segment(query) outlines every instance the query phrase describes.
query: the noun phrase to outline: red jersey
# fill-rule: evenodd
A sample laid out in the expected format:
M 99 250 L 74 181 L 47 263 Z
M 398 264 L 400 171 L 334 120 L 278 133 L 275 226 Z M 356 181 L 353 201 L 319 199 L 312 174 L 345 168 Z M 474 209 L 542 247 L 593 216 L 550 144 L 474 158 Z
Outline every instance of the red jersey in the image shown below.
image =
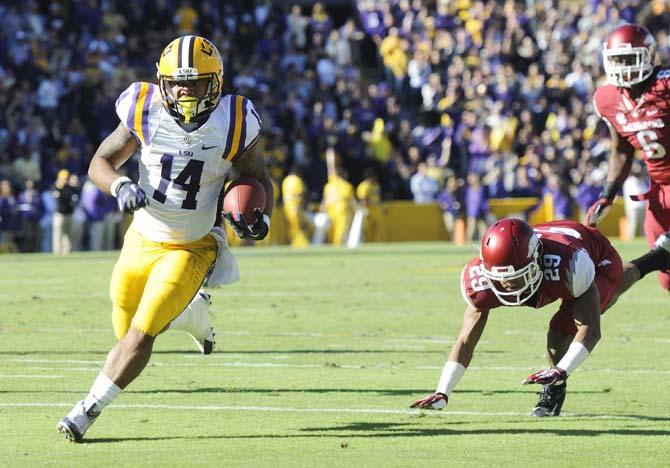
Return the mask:
M 542 243 L 542 252 L 540 260 L 543 271 L 542 283 L 534 295 L 522 305 L 539 308 L 560 299 L 569 300 L 581 296 L 589 287 L 594 280 L 596 266 L 604 266 L 611 263 L 610 256 L 613 249 L 608 239 L 594 228 L 588 227 L 574 221 L 562 220 L 537 225 L 533 228 Z M 461 275 L 461 291 L 466 302 L 479 309 L 489 310 L 502 305 L 491 288 L 487 279 L 483 274 L 480 257 L 476 257 L 467 264 Z
M 652 181 L 657 184 L 670 184 L 670 69 L 656 69 L 643 93 L 637 100 L 631 99 L 628 88 L 620 88 L 610 84 L 602 85 L 596 89 L 593 100 L 595 109 L 599 116 L 611 125 L 616 131 L 620 138 L 627 142 L 635 149 L 640 149 Z

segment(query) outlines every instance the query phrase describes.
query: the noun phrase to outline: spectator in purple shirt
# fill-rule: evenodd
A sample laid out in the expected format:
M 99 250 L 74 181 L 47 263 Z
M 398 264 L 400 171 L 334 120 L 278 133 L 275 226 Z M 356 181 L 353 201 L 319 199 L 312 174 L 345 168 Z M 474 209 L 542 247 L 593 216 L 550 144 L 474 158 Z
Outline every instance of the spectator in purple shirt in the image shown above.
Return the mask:
M 362 2 L 358 2 L 359 8 L 359 12 L 363 28 L 364 31 L 375 40 L 376 44 L 380 42 L 382 37 L 387 32 L 383 22 L 383 17 L 381 12 L 375 8 L 375 4 L 374 0 L 365 0 Z
M 551 195 L 553 200 L 553 212 L 554 216 L 553 219 L 557 220 L 570 218 L 572 214 L 572 201 L 561 181 L 560 176 L 553 174 L 548 177 L 546 185 L 542 192 L 543 196 Z
M 21 252 L 38 252 L 40 249 L 40 229 L 39 222 L 42 216 L 43 210 L 42 202 L 39 191 L 35 189 L 34 182 L 30 179 L 25 182 L 25 189 L 19 193 L 17 199 L 19 220 L 20 218 L 21 232 L 19 245 Z
M 481 175 L 475 172 L 470 172 L 467 177 L 467 183 L 465 191 L 466 229 L 466 239 L 471 240 L 477 240 L 487 228 L 487 219 L 490 215 L 487 193 L 481 181 Z
M 316 2 L 313 7 L 310 23 L 312 34 L 318 34 L 325 38 L 329 33 L 333 26 L 333 23 L 324 6 L 322 2 Z
M 82 187 L 81 198 L 81 204 L 85 214 L 88 227 L 89 237 L 89 244 L 90 250 L 97 251 L 102 250 L 103 242 L 104 223 L 105 217 L 110 210 L 110 205 L 106 200 L 109 196 L 100 190 L 88 179 Z
M 594 168 L 594 169 L 586 171 L 581 182 L 577 187 L 576 200 L 581 213 L 586 213 L 588 209 L 599 197 L 602 190 L 602 184 L 606 175 L 603 170 L 599 168 Z
M 443 220 L 450 239 L 454 240 L 454 231 L 455 221 L 457 217 L 461 216 L 462 202 L 461 204 L 458 182 L 454 174 L 448 174 L 445 180 L 445 187 L 437 194 L 437 201 L 443 213 Z
M 9 180 L 4 179 L 0 181 L 0 252 L 5 251 L 13 252 L 17 250 L 15 242 L 15 234 L 19 228 L 18 209 L 16 200 Z

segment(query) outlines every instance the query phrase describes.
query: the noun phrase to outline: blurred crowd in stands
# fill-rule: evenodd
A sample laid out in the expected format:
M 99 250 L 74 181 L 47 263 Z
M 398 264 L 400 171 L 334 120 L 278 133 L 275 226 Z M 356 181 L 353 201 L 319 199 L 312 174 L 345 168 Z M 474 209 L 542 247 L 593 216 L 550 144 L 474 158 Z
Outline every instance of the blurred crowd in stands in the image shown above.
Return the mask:
M 608 152 L 608 133 L 594 112 L 589 100 L 602 75 L 600 51 L 605 34 L 624 22 L 637 22 L 649 28 L 658 40 L 661 63 L 670 59 L 670 3 L 666 0 L 478 0 L 360 0 L 335 13 L 319 2 L 305 6 L 276 1 L 98 0 L 11 0 L 0 3 L 0 245 L 25 251 L 55 251 L 117 248 L 123 221 L 112 199 L 85 179 L 89 160 L 101 140 L 119 124 L 113 105 L 120 92 L 134 80 L 155 81 L 155 63 L 162 48 L 176 36 L 195 33 L 212 39 L 223 55 L 228 88 L 252 98 L 264 121 L 264 153 L 278 187 L 287 174 L 302 178 L 301 204 L 321 201 L 327 179 L 326 148 L 335 148 L 342 177 L 354 187 L 365 180 L 379 184 L 372 199 L 359 201 L 361 206 L 382 200 L 414 199 L 417 203 L 438 202 L 448 216 L 468 218 L 474 225 L 488 217 L 488 198 L 553 196 L 556 217 L 571 217 L 596 199 L 605 174 L 601 167 Z M 136 158 L 126 166 L 131 177 L 137 172 Z M 642 166 L 636 163 L 634 173 L 643 185 Z M 346 191 L 353 204 L 356 191 Z

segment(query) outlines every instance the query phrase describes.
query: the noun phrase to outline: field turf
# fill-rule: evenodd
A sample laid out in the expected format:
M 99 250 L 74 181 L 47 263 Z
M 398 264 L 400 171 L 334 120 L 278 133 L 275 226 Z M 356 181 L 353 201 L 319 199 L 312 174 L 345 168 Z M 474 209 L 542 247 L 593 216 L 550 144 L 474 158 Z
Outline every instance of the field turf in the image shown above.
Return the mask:
M 670 449 L 670 297 L 660 289 L 653 274 L 637 285 L 603 316 L 603 339 L 593 354 L 570 379 L 563 416 L 538 420 L 527 416 L 537 399 L 537 387 L 520 385 L 523 377 L 545 365 L 544 346 L 547 323 L 555 306 L 541 310 L 501 308 L 492 313 L 472 364 L 443 412 L 421 412 L 407 407 L 434 389 L 448 351 L 459 328 L 464 306 L 459 289 L 460 270 L 476 249 L 431 243 L 366 246 L 356 251 L 322 248 L 298 252 L 277 248 L 237 249 L 242 281 L 213 291 L 213 316 L 219 347 L 211 357 L 198 354 L 186 333 L 169 332 L 159 337 L 148 369 L 101 415 L 81 445 L 66 442 L 56 431 L 57 421 L 87 392 L 115 338 L 111 329 L 108 281 L 117 253 L 84 253 L 58 258 L 47 255 L 1 255 L 0 265 L 0 466 L 277 466 L 426 466 L 509 467 L 532 466 L 667 466 Z M 625 261 L 647 251 L 644 243 L 617 244 Z

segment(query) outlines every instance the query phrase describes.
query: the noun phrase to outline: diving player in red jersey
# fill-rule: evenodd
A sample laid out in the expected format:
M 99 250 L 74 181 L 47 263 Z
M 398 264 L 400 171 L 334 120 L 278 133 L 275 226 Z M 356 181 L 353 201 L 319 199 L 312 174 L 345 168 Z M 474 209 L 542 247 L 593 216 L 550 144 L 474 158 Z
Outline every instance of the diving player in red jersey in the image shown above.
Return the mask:
M 560 305 L 550 322 L 547 337 L 548 356 L 552 367 L 532 374 L 524 380 L 524 384 L 536 383 L 544 385 L 539 400 L 531 415 L 538 417 L 559 416 L 565 397 L 567 378 L 590 354 L 600 338 L 600 315 L 615 303 L 619 295 L 648 273 L 668 268 L 670 264 L 670 235 L 662 234 L 648 253 L 630 263 L 623 263 L 618 253 L 605 236 L 595 229 L 572 221 L 556 221 L 538 225 L 532 228 L 523 220 L 509 218 L 498 221 L 489 227 L 482 240 L 481 254 L 466 265 L 461 275 L 461 290 L 467 305 L 461 329 L 443 370 L 435 393 L 415 402 L 412 406 L 425 409 L 441 409 L 446 407 L 450 393 L 463 375 L 486 324 L 490 310 L 504 305 L 540 308 L 560 299 Z
M 635 198 L 649 201 L 645 217 L 644 228 L 647 241 L 650 247 L 661 234 L 670 230 L 670 69 L 654 68 L 656 41 L 646 28 L 636 25 L 624 25 L 611 32 L 603 46 L 603 60 L 607 83 L 597 88 L 593 99 L 595 110 L 607 125 L 610 131 L 612 146 L 608 160 L 608 174 L 600 198 L 588 209 L 585 223 L 594 227 L 604 217 L 630 171 L 635 152 L 639 149 L 651 179 L 651 189 Z M 658 275 L 663 288 L 670 291 L 670 272 L 664 271 Z

